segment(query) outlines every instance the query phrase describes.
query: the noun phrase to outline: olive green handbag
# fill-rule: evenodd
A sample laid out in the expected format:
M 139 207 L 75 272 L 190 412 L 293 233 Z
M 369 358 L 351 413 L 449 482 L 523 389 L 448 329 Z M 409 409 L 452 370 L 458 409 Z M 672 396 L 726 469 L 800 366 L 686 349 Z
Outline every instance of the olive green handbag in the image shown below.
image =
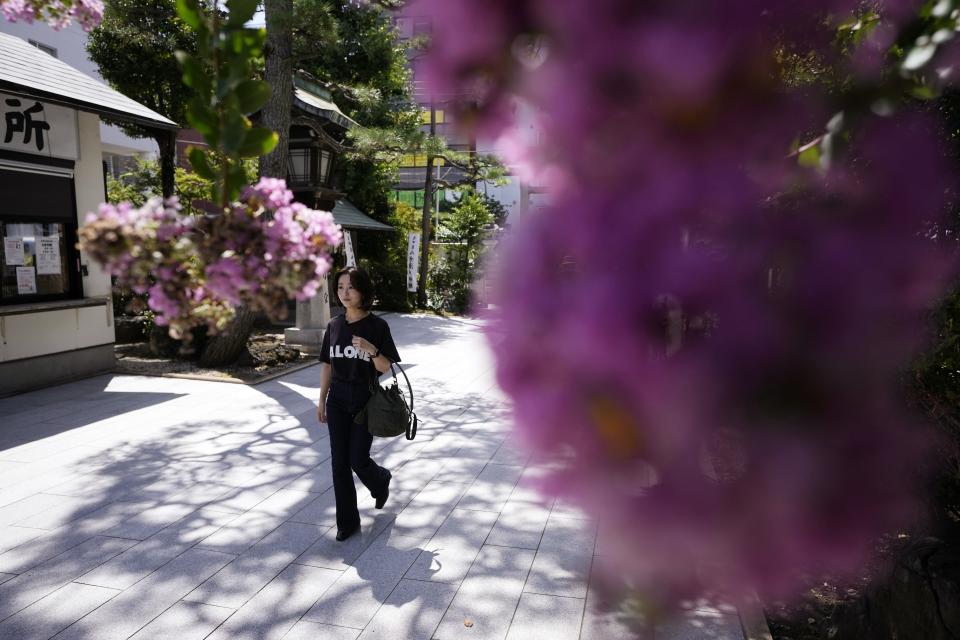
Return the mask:
M 413 410 L 414 397 L 410 381 L 399 364 L 391 363 L 391 371 L 394 377 L 393 383 L 386 387 L 380 386 L 377 376 L 372 376 L 370 387 L 371 396 L 363 410 L 357 414 L 354 422 L 358 424 L 366 423 L 371 435 L 379 437 L 394 437 L 405 434 L 407 440 L 413 440 L 416 435 L 418 420 Z M 410 400 L 408 404 L 398 384 L 398 380 L 394 366 L 401 371 L 407 383 Z

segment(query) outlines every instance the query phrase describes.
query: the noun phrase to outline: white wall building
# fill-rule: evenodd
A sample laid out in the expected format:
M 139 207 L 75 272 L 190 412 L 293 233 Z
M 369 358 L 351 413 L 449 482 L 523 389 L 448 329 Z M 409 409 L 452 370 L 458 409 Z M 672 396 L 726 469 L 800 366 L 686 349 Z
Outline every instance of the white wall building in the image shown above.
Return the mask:
M 114 368 L 114 331 L 110 276 L 77 249 L 77 230 L 85 215 L 105 200 L 105 178 L 103 170 L 100 115 L 155 129 L 176 130 L 176 124 L 17 37 L 0 33 L 0 396 Z

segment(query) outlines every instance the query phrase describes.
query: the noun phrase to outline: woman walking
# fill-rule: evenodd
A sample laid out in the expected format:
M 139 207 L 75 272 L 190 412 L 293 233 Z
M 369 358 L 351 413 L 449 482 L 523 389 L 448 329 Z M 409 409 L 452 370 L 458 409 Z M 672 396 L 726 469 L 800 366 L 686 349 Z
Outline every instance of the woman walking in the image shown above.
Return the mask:
M 346 312 L 332 319 L 326 328 L 321 349 L 321 388 L 317 414 L 320 422 L 328 424 L 331 453 L 331 463 L 336 504 L 337 540 L 344 541 L 359 530 L 360 519 L 352 473 L 356 474 L 375 500 L 376 509 L 382 509 L 388 498 L 392 473 L 374 462 L 370 456 L 372 438 L 365 423 L 357 424 L 353 420 L 365 406 L 370 396 L 369 384 L 390 368 L 390 363 L 400 361 L 388 324 L 370 312 L 373 298 L 372 280 L 365 271 L 356 267 L 347 267 L 336 274 L 337 294 Z

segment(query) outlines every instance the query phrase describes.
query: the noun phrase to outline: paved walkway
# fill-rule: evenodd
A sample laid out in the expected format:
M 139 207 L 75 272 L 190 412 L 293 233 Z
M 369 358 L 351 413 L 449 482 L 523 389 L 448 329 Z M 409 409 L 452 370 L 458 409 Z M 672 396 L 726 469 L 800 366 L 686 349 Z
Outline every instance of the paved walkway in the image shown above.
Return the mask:
M 736 612 L 694 607 L 680 620 L 632 634 L 614 612 L 595 612 L 600 598 L 590 578 L 593 559 L 604 547 L 595 525 L 570 508 L 542 500 L 523 483 L 539 472 L 512 444 L 504 400 L 494 386 L 491 363 L 475 322 L 426 316 L 387 315 L 416 391 L 421 428 L 415 442 L 376 440 L 375 458 L 395 473 L 388 508 L 377 512 L 368 493 L 359 486 L 362 535 L 336 543 L 327 435 L 314 416 L 319 370 L 314 366 L 255 387 L 205 381 L 108 375 L 0 400 L 0 639 L 281 639 L 440 639 L 575 640 L 743 638 Z

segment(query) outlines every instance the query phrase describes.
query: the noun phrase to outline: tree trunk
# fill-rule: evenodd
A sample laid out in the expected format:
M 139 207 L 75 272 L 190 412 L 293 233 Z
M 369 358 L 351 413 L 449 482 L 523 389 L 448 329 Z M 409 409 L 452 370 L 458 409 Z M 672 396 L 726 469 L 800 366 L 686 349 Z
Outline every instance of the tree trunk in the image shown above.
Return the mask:
M 244 306 L 236 307 L 236 316 L 222 332 L 209 339 L 199 360 L 201 366 L 208 367 L 226 366 L 235 363 L 245 351 L 249 337 L 252 331 L 256 314 Z
M 175 172 L 176 150 L 176 132 L 172 131 L 162 131 L 156 135 L 155 139 L 159 148 L 160 174 L 161 186 L 161 193 L 164 198 L 168 198 L 173 196 L 175 192 Z
M 292 34 L 293 0 L 264 0 L 267 36 L 264 53 L 265 57 L 264 80 L 273 88 L 270 99 L 262 110 L 262 126 L 277 132 L 279 136 L 279 143 L 271 153 L 261 157 L 259 163 L 260 176 L 286 179 L 289 131 L 291 115 L 293 87 L 293 38 Z
M 427 155 L 426 172 L 424 188 L 424 200 L 422 220 L 421 248 L 420 265 L 418 283 L 418 307 L 427 308 L 427 292 L 426 294 L 428 272 L 431 224 L 434 196 L 433 172 L 435 159 L 434 155 Z M 430 133 L 431 137 L 435 135 L 435 109 L 431 101 L 430 110 Z
M 293 0 L 265 0 L 264 5 L 266 22 L 267 38 L 264 52 L 265 60 L 264 80 L 272 87 L 271 98 L 262 110 L 262 126 L 278 132 L 280 142 L 271 153 L 259 159 L 260 176 L 287 178 L 287 154 L 292 102 L 292 43 Z M 236 317 L 224 331 L 209 340 L 200 358 L 201 366 L 221 366 L 234 363 L 244 352 L 257 314 L 240 305 L 236 310 Z

